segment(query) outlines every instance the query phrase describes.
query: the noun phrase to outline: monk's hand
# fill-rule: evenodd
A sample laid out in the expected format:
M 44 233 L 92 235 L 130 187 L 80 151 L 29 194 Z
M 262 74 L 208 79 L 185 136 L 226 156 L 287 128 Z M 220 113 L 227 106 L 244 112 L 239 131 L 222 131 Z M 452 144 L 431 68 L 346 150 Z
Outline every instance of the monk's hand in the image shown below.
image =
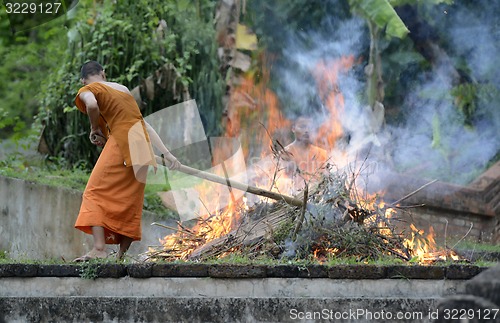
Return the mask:
M 180 168 L 182 164 L 174 157 L 174 160 L 171 161 L 171 166 L 170 164 L 169 169 L 174 170 L 176 170 Z
M 181 165 L 177 158 L 175 158 L 169 151 L 168 153 L 162 154 L 162 157 L 168 162 L 166 166 L 170 169 L 173 170 L 179 169 Z
M 90 138 L 91 143 L 97 146 L 102 147 L 105 145 L 106 141 L 106 139 L 104 135 L 100 129 L 96 129 L 98 130 L 91 130 L 89 138 Z

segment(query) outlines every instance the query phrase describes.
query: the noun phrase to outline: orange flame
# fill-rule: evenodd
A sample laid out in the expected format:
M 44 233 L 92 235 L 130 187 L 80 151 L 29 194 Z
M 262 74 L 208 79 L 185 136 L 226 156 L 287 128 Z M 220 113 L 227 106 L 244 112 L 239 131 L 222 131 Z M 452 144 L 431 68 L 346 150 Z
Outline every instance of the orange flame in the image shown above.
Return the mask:
M 276 147 L 278 142 L 282 147 L 290 143 L 290 130 L 292 122 L 283 115 L 277 95 L 268 86 L 271 74 L 263 63 L 259 73 L 251 72 L 233 79 L 233 86 L 224 119 L 226 136 L 240 138 L 243 153 L 248 163 L 253 158 L 261 158 L 272 154 L 272 147 Z M 326 109 L 327 117 L 318 128 L 317 138 L 313 138 L 314 144 L 329 151 L 330 155 L 342 159 L 347 159 L 335 144 L 343 134 L 341 120 L 345 107 L 345 99 L 338 86 L 339 74 L 348 72 L 356 62 L 354 56 L 350 55 L 333 60 L 320 60 L 310 72 L 317 85 L 319 98 Z M 232 197 L 227 207 L 214 213 L 203 216 L 193 228 L 187 229 L 180 226 L 177 233 L 164 238 L 161 242 L 165 250 L 171 251 L 179 259 L 187 259 L 193 251 L 207 243 L 227 234 L 236 227 L 243 208 L 247 208 L 246 198 L 238 199 Z M 424 232 L 411 224 L 411 236 L 403 243 L 420 262 L 425 262 L 430 255 L 437 250 L 432 227 L 428 235 L 424 237 Z M 394 208 L 387 208 L 383 201 L 377 204 L 378 196 L 384 193 L 380 192 L 376 194 L 368 194 L 363 198 L 352 196 L 361 208 L 371 211 L 385 209 L 385 219 L 378 222 L 381 234 L 390 235 L 389 222 L 395 212 Z M 268 189 L 272 188 L 286 194 L 290 184 L 290 179 L 282 173 L 278 176 L 267 170 L 260 172 L 256 171 L 257 177 L 256 185 Z M 318 246 L 313 248 L 313 256 L 320 262 L 325 262 L 329 256 L 336 256 L 340 250 L 333 248 L 326 248 Z M 220 163 L 228 153 L 223 152 L 224 146 L 214 148 L 213 159 L 215 164 Z M 334 163 L 345 165 L 346 160 L 335 160 Z M 280 165 L 273 164 L 276 173 Z M 207 199 L 208 191 L 206 196 L 200 196 L 201 199 Z M 266 58 L 262 56 L 264 63 Z
M 344 97 L 339 88 L 338 83 L 338 77 L 341 72 L 346 72 L 351 69 L 354 64 L 354 56 L 350 55 L 339 59 L 327 62 L 322 60 L 317 63 L 313 72 L 314 77 L 318 86 L 318 93 L 329 113 L 329 117 L 320 127 L 318 131 L 318 138 L 322 138 L 320 145 L 329 149 L 333 149 L 337 140 L 342 136 L 343 132 L 340 120 L 342 114 L 344 110 L 345 102 Z

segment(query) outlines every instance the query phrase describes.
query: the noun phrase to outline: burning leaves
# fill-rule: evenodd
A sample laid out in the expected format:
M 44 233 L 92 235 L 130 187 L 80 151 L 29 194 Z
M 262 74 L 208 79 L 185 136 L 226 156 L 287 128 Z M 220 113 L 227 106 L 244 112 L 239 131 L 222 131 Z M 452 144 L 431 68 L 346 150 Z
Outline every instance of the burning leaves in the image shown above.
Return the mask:
M 210 245 L 211 241 L 215 240 L 231 232 L 235 225 L 236 219 L 233 213 L 237 213 L 235 205 L 231 202 L 228 207 L 222 212 L 214 214 L 210 214 L 207 218 L 199 219 L 197 224 L 192 228 L 188 228 L 179 221 L 177 229 L 154 223 L 157 225 L 176 230 L 175 234 L 169 235 L 160 241 L 163 247 L 158 250 L 151 248 L 148 252 L 148 259 L 155 260 L 161 259 L 166 261 L 185 260 L 189 258 L 192 253 L 200 247 Z M 237 207 L 244 207 L 244 205 L 240 205 Z
M 456 261 L 461 260 L 461 257 L 453 250 L 448 248 L 439 250 L 434 238 L 434 231 L 431 226 L 429 232 L 426 236 L 423 230 L 419 230 L 412 224 L 410 224 L 411 236 L 404 241 L 405 245 L 414 257 L 413 260 L 424 264 L 430 264 L 439 261 L 449 261 L 447 260 Z

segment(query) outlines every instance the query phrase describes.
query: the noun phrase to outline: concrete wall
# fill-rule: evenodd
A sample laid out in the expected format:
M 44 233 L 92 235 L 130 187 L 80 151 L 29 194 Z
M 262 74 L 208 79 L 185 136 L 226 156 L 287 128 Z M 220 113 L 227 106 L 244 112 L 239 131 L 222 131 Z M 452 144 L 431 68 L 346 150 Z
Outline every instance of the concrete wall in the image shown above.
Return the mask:
M 10 298 L 0 298 L 0 323 L 2 310 L 6 311 L 5 318 L 9 323 L 85 322 L 122 323 L 150 322 L 161 323 L 173 322 L 206 323 L 237 323 L 278 322 L 286 323 L 303 322 L 398 322 L 432 322 L 435 305 L 439 300 L 428 298 L 395 298 L 373 299 L 344 297 L 335 299 L 323 298 L 233 298 L 229 297 L 219 298 L 194 297 L 190 298 L 166 297 L 42 297 L 38 298 L 24 297 L 14 297 Z
M 7 251 L 10 257 L 16 259 L 58 259 L 62 257 L 66 260 L 71 260 L 87 252 L 92 246 L 92 238 L 73 227 L 80 208 L 82 192 L 75 190 L 31 183 L 27 181 L 0 176 L 0 251 Z M 149 212 L 144 212 L 142 222 L 143 241 L 134 243 L 128 253 L 133 255 L 146 251 L 148 245 L 160 245 L 158 240 L 171 232 L 166 229 L 151 225 L 152 222 L 162 222 Z
M 405 279 L 361 280 L 285 278 L 229 279 L 171 277 L 146 279 L 126 277 L 118 279 L 100 279 L 92 280 L 55 277 L 29 278 L 3 277 L 0 281 L 5 288 L 0 290 L 0 318 L 2 314 L 8 322 L 229 322 L 372 322 L 374 314 L 380 316 L 382 309 L 387 316 L 378 322 L 403 322 L 395 318 L 400 313 L 415 318 L 412 322 L 430 322 L 429 313 L 443 297 L 457 294 L 462 288 L 463 280 L 409 280 Z M 320 317 L 313 313 L 322 313 L 327 316 Z M 337 320 L 338 315 L 346 320 Z M 314 315 L 314 319 L 305 317 Z
M 493 243 L 500 243 L 500 162 L 497 162 L 470 184 L 466 186 L 462 186 L 438 181 L 404 200 L 402 205 L 419 205 L 423 204 L 426 206 L 406 209 L 398 212 L 398 217 L 405 221 L 416 225 L 418 229 L 422 229 L 428 234 L 430 225 L 434 228 L 436 241 L 442 244 L 447 237 L 456 240 L 465 236 L 471 239 Z M 384 195 L 388 202 L 397 200 L 406 195 L 417 190 L 430 181 L 428 179 L 398 175 L 388 176 L 387 185 L 387 190 Z
M 381 311 L 395 315 L 374 320 L 378 322 L 430 322 L 436 303 L 443 299 L 464 292 L 463 285 L 467 280 L 491 269 L 467 264 L 443 266 L 367 265 L 362 264 L 330 266 L 318 265 L 249 265 L 188 263 L 93 263 L 54 265 L 28 264 L 0 264 L 0 323 L 3 318 L 8 322 L 220 322 L 374 322 L 369 316 L 352 317 L 350 313 L 371 313 L 380 317 Z M 402 320 L 397 318 L 397 313 L 408 315 L 414 319 Z M 314 319 L 299 319 L 307 313 L 314 313 Z M 336 313 L 320 319 L 315 313 Z M 337 320 L 339 314 L 346 320 Z
M 440 245 L 444 243 L 445 239 L 449 241 L 456 241 L 463 237 L 471 240 L 492 243 L 498 242 L 498 234 L 495 229 L 498 219 L 493 217 L 461 212 L 454 212 L 450 210 L 427 207 L 422 207 L 398 213 L 398 219 L 404 220 L 403 224 L 412 223 L 419 229 L 424 231 L 426 236 L 430 231 L 431 226 L 434 231 L 436 243 Z

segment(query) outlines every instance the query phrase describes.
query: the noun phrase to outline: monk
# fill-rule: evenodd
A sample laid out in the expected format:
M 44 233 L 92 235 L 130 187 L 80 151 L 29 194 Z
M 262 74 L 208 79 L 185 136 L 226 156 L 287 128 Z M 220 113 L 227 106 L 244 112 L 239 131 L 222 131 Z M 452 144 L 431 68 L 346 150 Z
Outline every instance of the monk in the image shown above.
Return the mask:
M 146 123 L 134 98 L 126 86 L 112 82 L 107 82 L 104 69 L 98 62 L 90 61 L 81 66 L 81 81 L 84 85 L 78 92 L 74 102 L 79 110 L 88 115 L 90 122 L 90 142 L 97 146 L 104 147 L 92 172 L 84 192 L 80 211 L 74 227 L 93 236 L 93 248 L 85 255 L 74 260 L 85 261 L 92 259 L 109 257 L 105 244 L 119 244 L 117 258 L 121 259 L 133 241 L 141 240 L 141 219 L 147 170 L 149 166 L 157 167 L 151 143 L 162 153 L 170 169 L 178 169 L 181 164 L 169 151 L 153 128 Z
M 328 157 L 327 151 L 317 146 L 312 143 L 314 133 L 311 119 L 304 117 L 297 118 L 292 126 L 292 131 L 295 138 L 293 142 L 285 147 L 281 156 L 285 162 L 285 170 L 288 176 L 293 178 L 294 186 L 295 189 L 302 189 L 304 181 L 308 182 L 312 180 L 319 179 L 325 168 Z

